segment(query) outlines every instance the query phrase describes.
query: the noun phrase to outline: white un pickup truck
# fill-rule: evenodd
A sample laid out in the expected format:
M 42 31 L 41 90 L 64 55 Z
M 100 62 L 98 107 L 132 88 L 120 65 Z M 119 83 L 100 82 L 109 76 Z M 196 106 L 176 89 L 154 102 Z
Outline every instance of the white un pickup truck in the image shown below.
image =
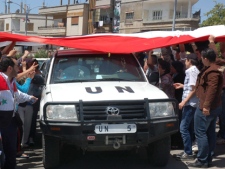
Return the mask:
M 60 152 L 63 146 L 71 144 L 84 151 L 111 151 L 130 150 L 134 148 L 143 147 L 147 149 L 149 160 L 154 166 L 165 166 L 168 162 L 170 151 L 170 135 L 178 131 L 177 104 L 175 100 L 169 99 L 165 93 L 158 88 L 149 83 L 137 59 L 131 54 L 112 54 L 89 51 L 71 49 L 58 51 L 53 57 L 50 62 L 49 70 L 46 71 L 46 83 L 42 93 L 40 109 L 40 124 L 43 135 L 43 162 L 45 168 L 54 168 L 60 164 Z

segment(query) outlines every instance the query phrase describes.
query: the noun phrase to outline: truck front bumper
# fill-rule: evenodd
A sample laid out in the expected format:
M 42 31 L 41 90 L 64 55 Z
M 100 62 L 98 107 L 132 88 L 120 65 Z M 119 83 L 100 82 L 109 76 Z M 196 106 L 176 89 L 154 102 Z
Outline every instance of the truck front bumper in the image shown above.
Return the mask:
M 94 132 L 95 126 L 99 123 L 82 123 L 84 124 L 78 123 L 74 124 L 68 123 L 46 123 L 43 121 L 40 122 L 40 124 L 43 134 L 59 138 L 63 143 L 72 144 L 83 149 L 92 150 L 111 150 L 109 149 L 115 150 L 114 143 L 119 143 L 121 149 L 128 149 L 134 147 L 142 146 L 146 146 L 150 143 L 153 142 L 177 132 L 178 130 L 178 121 L 175 117 L 173 118 L 165 118 L 154 120 L 147 121 L 143 122 L 136 122 L 137 130 L 135 133 L 107 134 L 97 134 Z

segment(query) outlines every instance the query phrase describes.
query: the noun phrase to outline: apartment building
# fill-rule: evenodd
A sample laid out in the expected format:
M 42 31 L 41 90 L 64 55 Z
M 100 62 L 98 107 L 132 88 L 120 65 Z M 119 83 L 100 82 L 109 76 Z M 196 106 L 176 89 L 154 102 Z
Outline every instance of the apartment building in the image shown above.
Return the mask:
M 41 8 L 39 10 L 39 14 L 44 15 L 46 19 L 46 24 L 38 28 L 38 35 L 47 36 L 52 36 L 56 37 L 65 36 L 69 36 L 82 35 L 87 34 L 88 28 L 87 30 L 88 24 L 88 17 L 89 5 L 87 4 L 74 4 L 70 5 L 63 5 L 51 7 Z M 52 17 L 53 19 L 53 23 L 49 26 L 48 22 L 47 24 L 48 17 Z
M 113 0 L 90 0 L 84 3 L 77 3 L 76 1 L 71 5 L 69 0 L 67 5 L 62 5 L 62 1 L 60 5 L 61 6 L 47 7 L 39 9 L 39 14 L 46 16 L 46 21 L 49 16 L 53 17 L 54 23 L 50 26 L 43 26 L 38 28 L 38 34 L 44 36 L 72 36 L 89 34 L 95 32 L 100 33 L 108 32 L 112 32 L 112 26 L 113 8 L 112 4 Z
M 174 0 L 121 0 L 120 4 L 121 8 L 119 30 L 120 33 L 130 33 L 150 31 L 172 30 L 173 17 L 174 13 Z M 176 19 L 175 30 L 179 30 L 186 31 L 193 30 L 199 27 L 200 17 L 200 11 L 192 11 L 193 5 L 199 1 L 197 0 L 178 0 L 177 2 Z
M 27 25 L 27 32 L 26 30 L 26 14 L 22 13 L 12 13 L 8 14 L 1 14 L 0 17 L 0 31 L 8 32 L 13 33 L 26 34 L 26 31 L 27 33 L 27 35 L 37 35 L 39 25 L 45 25 L 46 21 L 46 18 L 43 16 L 36 14 L 29 14 L 28 16 Z M 52 19 L 50 16 L 48 19 L 48 24 L 51 25 L 52 23 Z

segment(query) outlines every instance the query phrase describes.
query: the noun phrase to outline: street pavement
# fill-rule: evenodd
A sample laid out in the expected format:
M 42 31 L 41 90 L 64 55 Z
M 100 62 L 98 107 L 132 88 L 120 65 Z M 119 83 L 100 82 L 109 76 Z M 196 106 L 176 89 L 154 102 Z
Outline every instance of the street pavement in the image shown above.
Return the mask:
M 150 166 L 147 160 L 147 157 L 145 149 L 141 149 L 137 152 L 123 151 L 125 152 L 88 152 L 83 155 L 82 156 L 82 152 L 79 157 L 74 153 L 75 149 L 72 147 L 66 149 L 63 153 L 63 157 L 62 164 L 57 169 L 129 169 L 157 169 L 154 167 Z M 17 169 L 43 169 L 42 158 L 41 139 L 41 135 L 40 131 L 39 131 L 35 146 L 29 148 L 24 151 L 31 156 L 29 159 L 17 159 Z M 218 169 L 225 168 L 225 145 L 217 145 L 215 152 L 215 156 L 213 160 L 213 167 L 210 167 L 210 169 Z M 172 154 L 176 154 L 181 152 L 183 150 L 171 150 L 171 156 L 169 162 L 167 166 L 160 169 L 188 169 L 187 165 L 183 161 L 178 161 L 172 157 Z M 189 168 L 192 169 L 194 168 Z

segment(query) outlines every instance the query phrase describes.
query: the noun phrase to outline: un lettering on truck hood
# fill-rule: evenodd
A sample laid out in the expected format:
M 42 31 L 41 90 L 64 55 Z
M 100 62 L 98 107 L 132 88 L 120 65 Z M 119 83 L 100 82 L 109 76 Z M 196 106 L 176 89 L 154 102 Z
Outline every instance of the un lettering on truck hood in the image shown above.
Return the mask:
M 57 84 L 51 84 L 50 87 L 50 91 L 52 96 L 53 102 L 68 101 L 70 102 L 82 100 L 84 101 L 109 100 L 140 100 L 145 98 L 152 99 L 159 99 L 168 98 L 166 94 L 156 87 L 151 85 L 147 82 L 99 82 L 91 82 L 85 83 L 87 82 L 81 82 L 83 83 L 79 83 Z

